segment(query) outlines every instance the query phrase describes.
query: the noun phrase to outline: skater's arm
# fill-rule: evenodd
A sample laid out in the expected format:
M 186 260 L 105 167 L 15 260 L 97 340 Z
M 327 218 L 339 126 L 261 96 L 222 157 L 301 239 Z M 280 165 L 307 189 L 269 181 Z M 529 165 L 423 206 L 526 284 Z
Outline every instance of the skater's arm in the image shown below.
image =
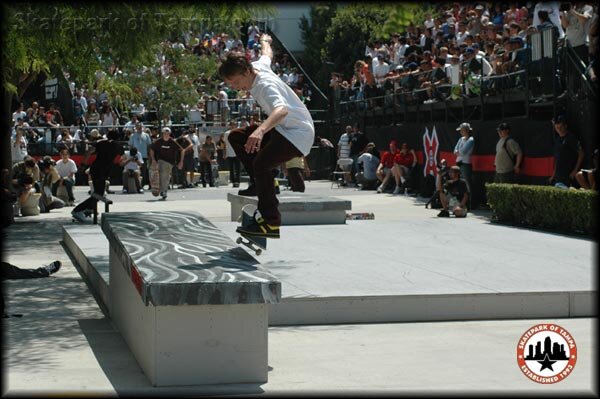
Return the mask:
M 273 52 L 271 46 L 271 44 L 272 40 L 270 36 L 266 34 L 262 34 L 260 38 L 261 52 L 261 56 L 265 55 L 271 59 L 272 61 L 273 57 Z

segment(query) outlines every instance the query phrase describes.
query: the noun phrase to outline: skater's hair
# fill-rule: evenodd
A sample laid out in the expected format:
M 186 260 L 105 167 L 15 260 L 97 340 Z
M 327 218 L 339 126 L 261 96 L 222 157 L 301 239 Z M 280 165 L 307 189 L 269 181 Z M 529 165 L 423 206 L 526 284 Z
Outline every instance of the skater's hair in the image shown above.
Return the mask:
M 218 73 L 221 78 L 229 78 L 236 75 L 241 75 L 248 71 L 252 71 L 252 66 L 250 62 L 246 58 L 245 54 L 238 52 L 229 52 L 223 61 L 220 65 L 218 69 Z

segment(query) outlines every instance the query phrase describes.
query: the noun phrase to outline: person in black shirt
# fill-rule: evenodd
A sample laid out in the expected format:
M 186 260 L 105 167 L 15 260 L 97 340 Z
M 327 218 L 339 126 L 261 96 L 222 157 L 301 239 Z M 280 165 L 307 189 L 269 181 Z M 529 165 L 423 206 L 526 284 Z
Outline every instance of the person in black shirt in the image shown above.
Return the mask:
M 575 135 L 569 131 L 565 115 L 560 115 L 551 121 L 556 132 L 554 143 L 554 169 L 553 174 L 548 181 L 553 184 L 563 188 L 572 186 L 576 175 L 580 169 L 584 158 L 584 154 L 579 141 Z
M 154 142 L 150 148 L 150 157 L 152 165 L 152 168 L 158 169 L 160 180 L 160 194 L 164 201 L 167 197 L 168 186 L 171 178 L 172 169 L 175 164 L 179 170 L 183 168 L 183 162 L 185 155 L 184 150 L 171 136 L 171 129 L 165 126 L 162 130 L 162 137 Z
M 452 166 L 448 172 L 448 181 L 444 184 L 443 189 L 440 193 L 440 199 L 442 203 L 443 209 L 437 216 L 440 217 L 450 217 L 450 209 L 456 217 L 466 217 L 467 213 L 467 206 L 469 195 L 468 187 L 465 181 L 460 178 L 460 168 L 457 166 Z
M 111 167 L 114 162 L 116 157 L 121 155 L 125 152 L 120 144 L 115 140 L 118 133 L 111 129 L 107 134 L 107 138 L 99 140 L 92 146 L 88 152 L 88 156 L 95 152 L 96 157 L 90 168 L 89 172 L 93 183 L 94 193 L 100 196 L 104 196 L 106 185 L 106 181 L 109 176 Z M 82 222 L 86 222 L 86 214 L 95 211 L 98 200 L 92 195 L 88 199 L 81 203 L 73 209 L 72 214 L 73 218 Z

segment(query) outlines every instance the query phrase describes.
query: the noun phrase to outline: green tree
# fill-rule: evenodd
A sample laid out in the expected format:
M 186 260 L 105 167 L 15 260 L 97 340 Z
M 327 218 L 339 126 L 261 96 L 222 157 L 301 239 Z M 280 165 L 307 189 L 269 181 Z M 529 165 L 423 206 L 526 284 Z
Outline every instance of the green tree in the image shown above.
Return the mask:
M 269 9 L 268 5 L 234 5 L 223 3 L 170 4 L 166 3 L 103 3 L 94 2 L 73 4 L 15 3 L 2 5 L 4 13 L 2 43 L 2 75 L 6 116 L 2 121 L 3 125 L 0 141 L 2 148 L 3 167 L 10 167 L 10 117 L 13 98 L 20 100 L 29 86 L 41 74 L 57 74 L 64 70 L 70 74 L 70 79 L 91 86 L 98 70 L 105 71 L 111 64 L 132 69 L 153 64 L 155 46 L 166 38 L 179 37 L 185 30 L 216 26 L 224 29 L 239 25 L 250 18 L 260 10 Z

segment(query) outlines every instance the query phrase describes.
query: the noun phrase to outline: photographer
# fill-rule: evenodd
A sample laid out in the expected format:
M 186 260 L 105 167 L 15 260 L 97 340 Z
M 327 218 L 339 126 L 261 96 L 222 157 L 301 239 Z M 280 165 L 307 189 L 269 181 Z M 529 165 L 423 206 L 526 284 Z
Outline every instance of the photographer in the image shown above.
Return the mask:
M 121 156 L 120 165 L 123 169 L 122 178 L 123 187 L 122 191 L 124 194 L 128 193 L 128 181 L 130 177 L 133 177 L 135 180 L 136 189 L 138 193 L 143 193 L 140 177 L 140 168 L 143 163 L 143 159 L 141 155 L 138 151 L 136 147 L 132 147 L 129 152 L 129 154 L 126 153 Z
M 40 170 L 33 157 L 27 155 L 23 160 L 13 165 L 12 170 L 11 177 L 13 186 L 17 185 L 17 180 L 20 176 L 27 175 L 31 176 L 34 186 L 36 192 L 40 192 L 40 187 L 39 183 L 40 179 Z
M 565 29 L 566 39 L 580 59 L 587 65 L 588 63 L 588 47 L 586 43 L 586 37 L 588 36 L 589 24 L 588 24 L 592 17 L 592 12 L 593 10 L 591 6 L 568 3 L 562 3 L 560 9 L 560 20 L 562 25 Z
M 467 213 L 467 204 L 469 196 L 469 190 L 465 181 L 460 178 L 460 167 L 456 166 L 452 166 L 448 172 L 449 180 L 443 185 L 443 189 L 440 193 L 440 199 L 442 203 L 443 209 L 437 216 L 440 217 L 450 217 L 450 211 L 457 217 L 466 217 Z

